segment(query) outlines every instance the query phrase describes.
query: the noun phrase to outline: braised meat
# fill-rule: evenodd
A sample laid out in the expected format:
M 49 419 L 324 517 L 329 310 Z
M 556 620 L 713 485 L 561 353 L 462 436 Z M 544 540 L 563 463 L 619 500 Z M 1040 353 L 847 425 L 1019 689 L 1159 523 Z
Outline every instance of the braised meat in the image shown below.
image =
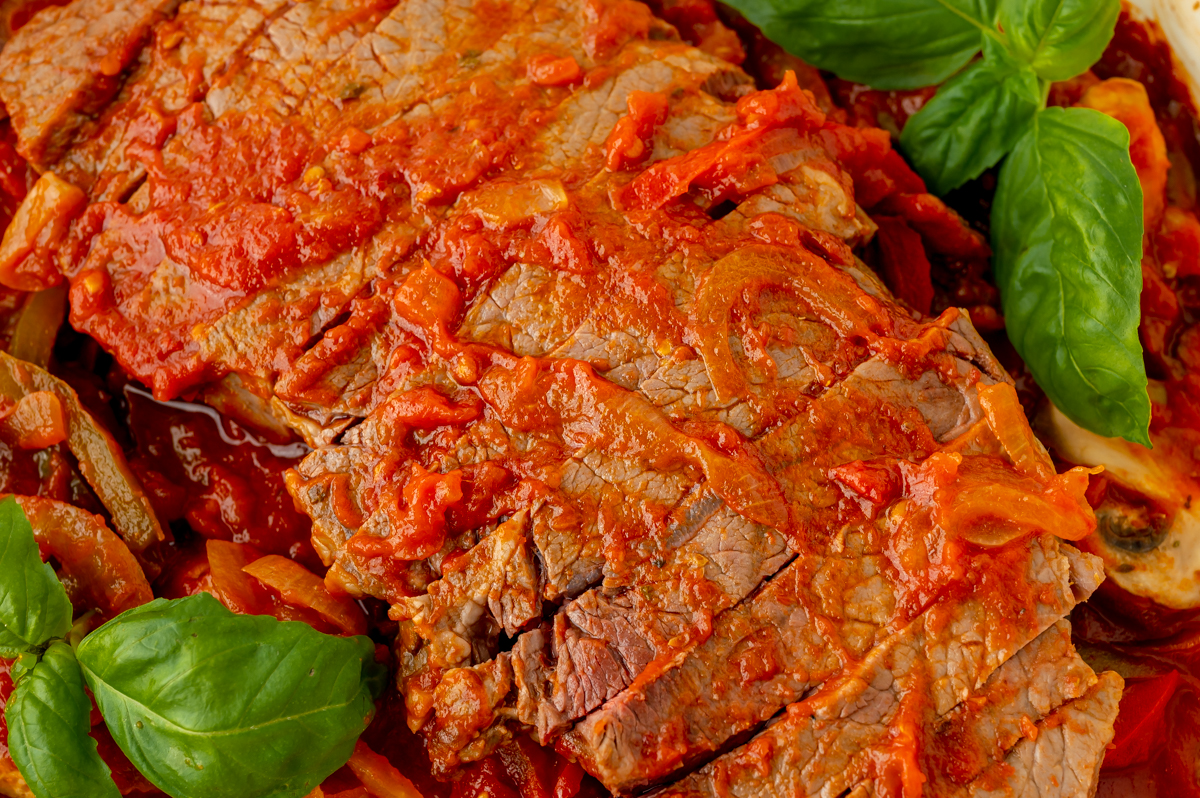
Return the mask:
M 879 130 L 844 126 L 790 76 L 761 91 L 735 63 L 739 48 L 697 49 L 633 0 L 192 2 L 78 0 L 38 15 L 0 54 L 0 92 L 25 156 L 46 173 L 0 250 L 0 279 L 24 288 L 70 280 L 71 324 L 94 337 L 160 398 L 198 396 L 262 430 L 299 433 L 314 450 L 288 478 L 289 491 L 310 518 L 330 589 L 389 602 L 407 718 L 442 776 L 526 732 L 570 755 L 615 793 L 662 785 L 666 795 L 1087 795 L 1112 732 L 1121 678 L 1092 672 L 1071 647 L 1066 616 L 1103 578 L 1095 560 L 1069 545 L 1095 529 L 1082 468 L 1058 475 L 1022 415 L 1008 377 L 960 310 L 929 318 L 894 298 L 854 251 L 875 234 L 874 211 L 939 245 L 986 255 L 986 244 L 925 190 Z

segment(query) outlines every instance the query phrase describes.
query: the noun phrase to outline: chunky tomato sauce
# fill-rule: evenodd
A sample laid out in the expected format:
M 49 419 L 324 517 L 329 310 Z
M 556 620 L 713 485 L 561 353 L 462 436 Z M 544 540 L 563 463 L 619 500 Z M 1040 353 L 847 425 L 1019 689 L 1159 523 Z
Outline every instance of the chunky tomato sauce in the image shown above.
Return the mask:
M 434 354 L 451 361 L 464 390 L 452 397 L 423 387 L 392 397 L 377 414 L 388 434 L 369 451 L 381 491 L 357 507 L 340 475 L 320 478 L 343 524 L 361 528 L 366 510 L 386 506 L 393 535 L 352 537 L 346 548 L 363 572 L 386 581 L 390 599 L 422 591 L 432 574 L 414 565 L 396 574 L 389 563 L 442 553 L 441 574 L 454 574 L 469 541 L 445 554 L 448 541 L 511 514 L 562 454 L 547 447 L 505 467 L 486 464 L 440 472 L 435 461 L 482 413 L 479 395 L 516 431 L 555 428 L 573 440 L 689 462 L 743 515 L 792 534 L 798 551 L 807 541 L 738 434 L 717 422 L 651 428 L 622 413 L 615 389 L 582 363 L 511 356 L 495 347 L 459 344 L 447 333 L 500 264 L 515 260 L 571 274 L 597 292 L 610 288 L 594 277 L 594 262 L 608 261 L 629 302 L 611 311 L 644 338 L 676 339 L 687 325 L 641 262 L 660 262 L 663 246 L 704 249 L 786 246 L 843 266 L 853 261 L 847 244 L 776 215 L 759 218 L 744 240 L 712 239 L 707 225 L 730 198 L 770 182 L 761 153 L 797 142 L 796 128 L 806 128 L 852 178 L 857 199 L 880 227 L 863 255 L 908 306 L 923 313 L 966 305 L 980 330 L 1001 330 L 997 294 L 985 278 L 988 250 L 982 236 L 934 198 L 875 126 L 898 130 L 932 93 L 882 93 L 809 74 L 822 110 L 804 98 L 796 81 L 747 97 L 719 141 L 645 172 L 608 198 L 625 210 L 623 217 L 544 207 L 572 176 L 465 197 L 478 209 L 428 233 L 429 261 L 394 284 L 385 280 L 349 305 L 345 321 L 278 385 L 279 394 L 319 406 L 337 396 L 319 381 L 328 363 L 361 346 L 383 313 L 402 317 L 376 396 L 386 396 Z M 444 113 L 367 133 L 348 125 L 331 141 L 313 141 L 299 128 L 248 125 L 244 117 L 209 124 L 196 104 L 173 116 L 144 115 L 130 156 L 146 169 L 141 215 L 116 202 L 95 202 L 77 222 L 64 251 L 79 268 L 70 275 L 72 318 L 117 350 L 121 364 L 162 398 L 177 396 L 209 378 L 192 331 L 267 287 L 367 240 L 418 204 L 431 214 L 517 150 L 542 97 L 606 77 L 584 73 L 573 59 L 544 59 L 527 65 L 533 85 L 505 96 L 484 78 Z M 378 603 L 353 601 L 332 577 L 321 583 L 309 520 L 293 506 L 282 476 L 308 449 L 299 443 L 270 443 L 199 404 L 160 401 L 131 384 L 123 389 L 132 466 L 177 538 L 154 587 L 165 597 L 210 590 L 235 610 L 301 620 L 330 633 L 352 633 L 370 626 L 382 641 L 396 636 Z M 913 504 L 886 549 L 887 567 L 899 586 L 896 619 L 912 618 L 945 596 L 984 595 L 998 618 L 1032 617 L 1038 598 L 1027 583 L 1019 540 L 1039 524 L 1038 514 L 1072 506 L 1087 485 L 988 457 L 965 458 L 939 449 L 924 427 L 894 419 L 888 457 L 841 466 L 813 515 L 871 519 L 905 492 Z M 1185 794 L 1187 757 L 1197 752 L 1196 639 L 1190 619 L 1149 621 L 1168 637 L 1142 639 L 1135 630 L 1148 619 L 1123 616 L 1103 604 L 1078 612 L 1078 636 L 1097 661 L 1130 675 L 1130 687 L 1101 794 L 1124 795 L 1152 784 L 1158 795 Z M 447 783 L 433 780 L 422 742 L 408 731 L 402 697 L 390 690 L 363 741 L 432 797 L 590 796 L 601 791 L 569 758 L 519 737 Z M 750 317 L 730 307 L 736 295 L 749 305 L 808 290 L 757 262 L 752 269 L 730 261 L 699 313 L 704 326 L 695 347 L 707 361 L 731 366 L 712 369 L 716 389 L 735 395 L 745 379 L 727 351 L 730 327 Z M 4 490 L 88 502 L 69 455 L 50 447 L 40 461 L 15 456 L 3 471 Z M 854 336 L 823 360 L 847 371 L 875 343 L 887 315 L 865 300 L 850 308 L 831 268 L 822 298 L 827 314 Z M 643 163 L 667 104 L 665 96 L 642 92 L 605 144 L 605 161 L 614 171 Z M 736 61 L 745 55 L 706 2 L 664 2 L 661 11 L 699 44 Z M 845 426 L 853 408 L 812 410 L 812 448 L 879 449 L 881 430 Z M 892 748 L 878 762 L 885 790 L 907 795 L 921 788 L 914 741 L 902 716 Z M 178 305 L 153 305 L 141 319 L 126 313 L 164 256 L 188 275 Z M 594 25 L 591 46 L 600 51 L 650 25 L 646 8 L 630 2 Z M 0 137 L 0 217 L 29 187 L 25 167 Z M 1125 22 L 1104 64 L 1161 66 Z M 749 361 L 773 369 L 766 345 L 791 333 L 765 325 L 747 335 Z M 885 352 L 900 369 L 925 367 L 930 343 Z M 119 779 L 137 780 L 101 726 L 93 732 Z M 607 561 L 619 567 L 635 542 L 620 528 L 604 539 Z M 326 782 L 327 794 L 362 795 L 359 779 L 345 767 Z M 1028 509 L 998 531 L 990 509 L 1017 495 Z M 1075 507 L 1060 533 L 1069 539 L 1090 533 L 1095 520 Z M 400 229 L 379 258 L 400 259 L 418 242 Z M 690 191 L 698 207 L 664 217 L 649 212 Z M 1167 136 L 1191 157 L 1184 118 L 1173 110 Z M 668 524 L 665 513 L 640 519 L 645 538 L 659 536 Z M 1168 243 L 1184 256 L 1192 244 L 1186 218 Z M 164 162 L 158 149 L 168 135 L 189 157 Z M 779 412 L 802 406 L 804 397 L 769 396 Z M 742 673 L 746 681 L 762 679 L 773 663 L 755 662 Z M 952 541 L 931 537 L 933 522 L 965 533 Z M 127 266 L 118 285 L 102 266 L 118 258 Z M 576 323 L 590 308 L 563 306 L 564 324 Z M 929 458 L 919 470 L 900 458 Z
M 283 474 L 308 450 L 302 443 L 271 444 L 205 406 L 181 402 L 158 402 L 134 385 L 125 387 L 130 431 L 134 439 L 133 464 L 164 520 L 181 521 L 204 539 L 230 542 L 242 548 L 237 560 L 238 569 L 271 552 L 287 555 L 319 573 L 319 566 L 309 542 L 309 519 L 296 511 L 283 485 Z M 605 794 L 602 788 L 568 760 L 523 738 L 504 747 L 491 757 L 469 766 L 452 784 L 433 779 L 421 741 L 408 729 L 403 701 L 396 692 L 389 690 L 363 740 L 409 778 L 426 798 L 475 798 L 484 792 L 495 798 L 589 798 Z M 247 579 L 229 591 L 225 554 L 218 562 L 202 542 L 186 536 L 178 540 L 178 553 L 157 582 L 159 595 L 177 597 L 203 590 L 214 592 L 228 604 L 243 596 L 239 611 L 272 614 L 291 620 L 302 620 L 330 634 L 338 631 L 323 619 L 280 600 L 278 592 Z M 138 786 L 150 795 L 157 795 L 127 760 L 101 724 L 92 731 L 122 790 Z M 322 784 L 326 795 L 353 794 L 360 782 L 345 766 Z M 390 628 L 381 608 L 372 602 L 373 625 Z M 0 708 L 6 695 L 6 666 L 0 660 Z M 469 527 L 479 520 L 463 518 L 460 505 L 458 521 Z

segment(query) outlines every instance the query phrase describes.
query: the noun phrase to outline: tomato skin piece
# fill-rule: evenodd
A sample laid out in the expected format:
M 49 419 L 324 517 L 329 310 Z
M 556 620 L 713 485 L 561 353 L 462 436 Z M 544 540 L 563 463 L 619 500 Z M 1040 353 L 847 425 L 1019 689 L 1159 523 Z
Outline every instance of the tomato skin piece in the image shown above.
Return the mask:
M 1177 689 L 1180 679 L 1179 672 L 1172 670 L 1166 674 L 1146 680 L 1127 680 L 1115 726 L 1115 735 L 1104 762 L 1105 769 L 1119 769 L 1147 762 L 1157 750 L 1156 744 L 1164 744 L 1166 735 L 1165 708 Z
M 883 275 L 888 285 L 892 287 L 896 295 L 922 314 L 929 315 L 934 295 L 934 290 L 931 278 L 931 266 L 920 236 L 900 217 L 876 216 L 875 221 L 878 226 L 878 237 Z

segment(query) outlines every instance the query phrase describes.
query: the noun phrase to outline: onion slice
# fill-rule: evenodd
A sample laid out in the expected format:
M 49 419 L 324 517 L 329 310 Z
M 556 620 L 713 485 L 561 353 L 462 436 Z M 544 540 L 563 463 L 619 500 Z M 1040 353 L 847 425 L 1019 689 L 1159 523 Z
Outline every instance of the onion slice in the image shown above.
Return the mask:
M 14 402 L 39 391 L 49 392 L 57 397 L 65 410 L 68 446 L 77 459 L 83 476 L 109 513 L 116 529 L 135 555 L 141 555 L 152 545 L 165 539 L 162 527 L 142 486 L 131 470 L 121 449 L 113 438 L 84 408 L 74 390 L 66 383 L 37 366 L 0 352 L 0 395 Z
M 422 798 L 421 794 L 412 782 L 402 774 L 384 757 L 376 753 L 360 740 L 356 745 L 354 752 L 346 765 L 375 798 Z
M 822 322 L 830 326 L 843 338 L 872 341 L 891 328 L 891 323 L 881 304 L 864 294 L 851 277 L 810 252 L 800 249 L 790 250 L 762 245 L 753 245 L 738 250 L 719 260 L 705 276 L 697 292 L 691 325 L 696 339 L 693 344 L 701 356 L 719 401 L 727 401 L 747 396 L 748 388 L 746 378 L 735 361 L 729 342 L 730 322 L 735 304 L 769 288 L 787 290 L 805 302 Z
M 1034 435 L 1019 403 L 1015 388 L 1006 382 L 993 385 L 979 385 L 977 390 L 980 403 L 989 426 L 1014 466 L 1022 475 L 1046 482 L 1055 476 L 1055 470 L 1047 450 Z
M 358 604 L 348 597 L 336 597 L 329 592 L 323 580 L 298 563 L 280 555 L 266 555 L 243 566 L 242 570 L 262 583 L 278 592 L 283 602 L 290 605 L 311 608 L 324 619 L 347 635 L 361 635 L 367 632 L 367 618 Z

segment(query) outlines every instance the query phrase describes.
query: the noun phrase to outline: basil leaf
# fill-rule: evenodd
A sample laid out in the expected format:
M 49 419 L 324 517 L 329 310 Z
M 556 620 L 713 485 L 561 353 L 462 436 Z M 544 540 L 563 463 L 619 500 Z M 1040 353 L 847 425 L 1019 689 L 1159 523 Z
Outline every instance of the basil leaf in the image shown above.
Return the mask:
M 1032 68 L 1015 61 L 999 46 L 989 40 L 985 42 L 985 59 L 975 63 L 940 87 L 934 97 L 905 124 L 900 143 L 913 165 L 936 194 L 943 194 L 978 176 L 996 163 L 1010 150 L 1041 106 L 1040 83 Z
M 112 779 L 110 771 L 97 752 L 97 743 L 89 736 L 91 703 L 86 694 L 80 670 L 70 646 L 56 641 L 44 653 L 41 660 L 16 686 L 5 707 L 9 753 L 33 793 L 40 798 L 119 798 L 120 793 Z
M 374 662 L 374 645 L 366 637 L 342 638 L 322 634 L 305 624 L 260 616 L 235 615 L 206 593 L 171 601 L 159 599 L 126 612 L 85 638 L 77 649 L 84 676 L 115 740 L 141 773 L 162 790 L 178 798 L 248 798 L 255 796 L 302 797 L 347 761 L 373 713 L 373 692 L 382 689 L 382 669 Z
M 1121 6 L 1120 0 L 1000 0 L 999 19 L 1015 55 L 1031 64 L 1039 76 L 1050 81 L 1066 80 L 1085 72 L 1100 58 L 1113 35 Z
M 912 89 L 940 83 L 968 63 L 980 49 L 982 34 L 993 31 L 995 0 L 783 0 L 725 0 L 761 29 L 765 36 L 811 64 L 834 72 L 843 78 L 883 89 Z
M 1093 110 L 1052 108 L 1040 112 L 1001 168 L 992 214 L 994 269 L 1000 290 L 1009 338 L 1026 362 L 1036 380 L 1056 406 L 1079 425 L 1094 432 L 1148 445 L 1149 403 L 1145 368 L 1138 336 L 1143 223 L 1141 186 L 1130 158 L 1128 130 L 1119 121 Z
M 0 654 L 10 659 L 14 647 L 21 650 L 40 645 L 53 638 L 65 636 L 72 626 L 73 610 L 64 588 L 50 565 L 42 562 L 31 525 L 15 499 L 10 496 L 0 501 L 0 624 L 6 633 L 0 633 Z
M 29 647 L 27 643 L 8 630 L 7 627 L 0 625 L 0 658 L 9 659 L 15 659 L 24 651 Z

